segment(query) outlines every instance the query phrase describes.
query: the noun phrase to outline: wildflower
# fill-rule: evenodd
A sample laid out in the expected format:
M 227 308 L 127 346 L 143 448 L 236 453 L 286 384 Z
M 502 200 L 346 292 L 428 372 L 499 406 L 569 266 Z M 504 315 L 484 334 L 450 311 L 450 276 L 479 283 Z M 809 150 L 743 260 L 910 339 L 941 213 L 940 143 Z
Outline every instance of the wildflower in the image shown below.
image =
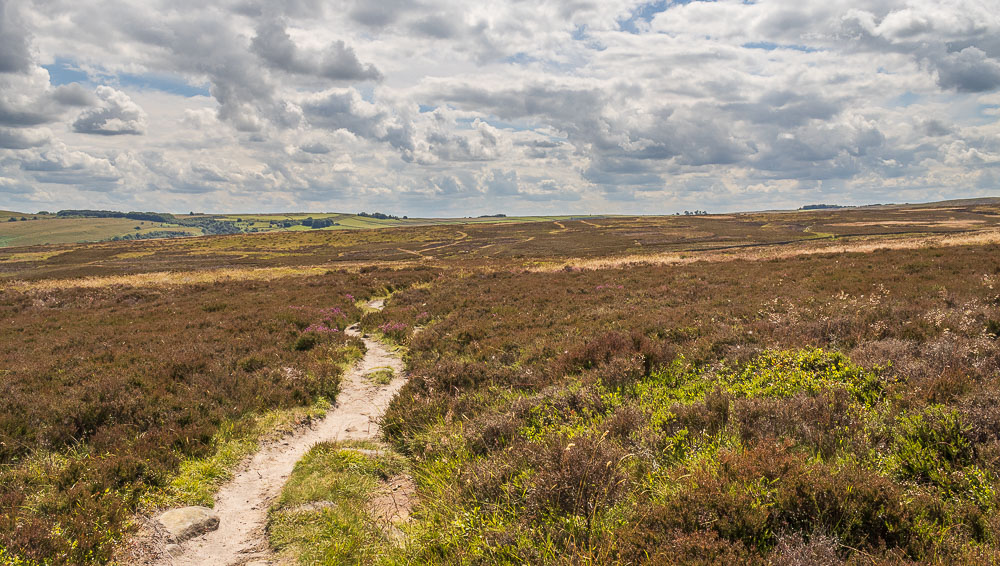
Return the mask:
M 377 327 L 383 334 L 389 334 L 396 333 L 404 331 L 408 328 L 407 324 L 400 322 L 387 322 Z

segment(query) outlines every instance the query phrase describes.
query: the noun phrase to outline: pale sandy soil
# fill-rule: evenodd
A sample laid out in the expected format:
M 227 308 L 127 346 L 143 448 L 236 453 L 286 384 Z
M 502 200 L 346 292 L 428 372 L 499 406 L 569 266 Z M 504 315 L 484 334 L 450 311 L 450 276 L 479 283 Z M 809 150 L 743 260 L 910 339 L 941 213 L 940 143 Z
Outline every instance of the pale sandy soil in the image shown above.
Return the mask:
M 363 337 L 367 348 L 364 359 L 344 375 L 336 404 L 322 420 L 294 435 L 265 446 L 244 465 L 217 495 L 214 510 L 220 517 L 219 529 L 177 545 L 163 546 L 159 557 L 151 563 L 160 566 L 192 566 L 199 565 L 226 566 L 277 563 L 268 546 L 265 530 L 268 508 L 279 495 L 296 462 L 316 443 L 331 441 L 375 439 L 379 433 L 378 420 L 392 398 L 405 382 L 404 366 L 398 355 L 390 351 L 379 341 Z M 396 376 L 390 384 L 379 388 L 362 377 L 373 369 L 391 367 Z M 376 502 L 384 515 L 391 515 L 387 508 L 396 509 L 398 503 L 408 504 L 409 485 L 388 496 L 397 495 L 391 506 L 384 498 Z M 385 301 L 378 300 L 368 306 L 380 309 Z

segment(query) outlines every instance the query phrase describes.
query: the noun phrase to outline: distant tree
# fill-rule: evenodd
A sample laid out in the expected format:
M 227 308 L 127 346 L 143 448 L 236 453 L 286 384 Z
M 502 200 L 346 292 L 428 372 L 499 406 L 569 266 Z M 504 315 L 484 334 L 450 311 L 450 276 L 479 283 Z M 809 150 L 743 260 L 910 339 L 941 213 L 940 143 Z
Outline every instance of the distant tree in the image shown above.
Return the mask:
M 324 218 L 320 219 L 314 219 L 311 225 L 313 229 L 319 229 L 329 227 L 337 224 L 329 218 Z
M 399 217 L 397 216 L 391 215 L 379 212 L 368 213 L 366 212 L 358 212 L 357 216 L 369 218 L 380 219 L 380 220 L 397 219 L 398 221 Z
M 9 217 L 8 220 L 8 222 L 15 222 L 18 220 L 14 217 Z
M 51 213 L 47 211 L 42 210 L 44 211 L 38 211 L 38 215 L 48 215 Z

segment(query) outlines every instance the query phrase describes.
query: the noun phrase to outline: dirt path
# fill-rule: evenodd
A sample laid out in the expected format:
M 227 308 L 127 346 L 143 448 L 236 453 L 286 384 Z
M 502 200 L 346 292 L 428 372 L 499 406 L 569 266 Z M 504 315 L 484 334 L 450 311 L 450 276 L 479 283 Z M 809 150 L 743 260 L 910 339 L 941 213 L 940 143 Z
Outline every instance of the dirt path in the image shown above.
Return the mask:
M 422 255 L 427 251 L 436 250 L 456 245 L 468 237 L 467 233 L 461 231 L 457 231 L 458 236 L 453 242 L 426 247 L 419 250 L 418 249 L 418 253 Z
M 363 360 L 343 376 L 336 406 L 328 411 L 327 416 L 311 428 L 262 448 L 217 494 L 214 510 L 221 520 L 218 529 L 174 547 L 155 564 L 165 566 L 215 566 L 258 565 L 275 563 L 267 541 L 265 530 L 268 508 L 281 491 L 296 462 L 316 443 L 327 441 L 367 439 L 375 438 L 379 432 L 376 420 L 384 411 L 390 401 L 405 382 L 404 366 L 399 357 L 390 351 L 379 341 L 363 338 L 368 351 Z M 395 377 L 389 385 L 379 387 L 368 382 L 364 377 L 372 369 L 385 367 L 393 368 Z M 368 304 L 372 308 L 381 308 L 384 302 L 380 300 Z M 349 334 L 358 335 L 356 330 L 348 329 Z

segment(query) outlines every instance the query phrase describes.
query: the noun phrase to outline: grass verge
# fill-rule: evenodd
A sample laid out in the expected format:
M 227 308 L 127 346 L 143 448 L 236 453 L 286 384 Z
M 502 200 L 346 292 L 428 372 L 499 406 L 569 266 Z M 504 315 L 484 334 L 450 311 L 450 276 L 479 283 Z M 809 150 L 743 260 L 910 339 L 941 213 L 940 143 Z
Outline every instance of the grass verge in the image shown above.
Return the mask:
M 268 528 L 272 547 L 279 551 L 285 559 L 301 564 L 373 564 L 381 562 L 399 549 L 393 542 L 391 522 L 379 517 L 373 506 L 378 495 L 386 491 L 389 481 L 406 471 L 406 461 L 402 457 L 371 441 L 316 444 L 296 465 L 276 505 L 271 509 Z

